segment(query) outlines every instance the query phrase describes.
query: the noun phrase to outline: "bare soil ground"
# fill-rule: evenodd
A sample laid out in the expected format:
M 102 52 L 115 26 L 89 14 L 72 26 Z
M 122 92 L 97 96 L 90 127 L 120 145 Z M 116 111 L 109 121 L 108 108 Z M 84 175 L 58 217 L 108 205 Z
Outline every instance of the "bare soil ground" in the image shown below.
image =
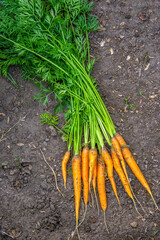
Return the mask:
M 0 240 L 8 240 L 14 237 L 19 240 L 67 240 L 75 227 L 74 204 L 72 174 L 68 174 L 67 191 L 64 190 L 61 172 L 61 160 L 66 149 L 66 144 L 62 141 L 61 137 L 54 128 L 40 125 L 40 114 L 46 112 L 52 112 L 56 102 L 52 95 L 49 104 L 45 106 L 33 100 L 33 96 L 40 91 L 32 83 L 24 81 L 20 73 L 20 67 L 11 67 L 10 72 L 20 85 L 18 89 L 14 88 L 7 79 L 0 77 L 0 112 L 4 114 L 0 116 L 0 137 L 8 130 L 0 141 L 0 220 Z M 116 126 L 117 131 L 123 134 L 148 182 L 158 205 L 160 206 L 160 186 L 159 129 L 160 111 L 158 98 L 160 91 L 159 86 L 160 54 L 160 27 L 159 22 L 160 2 L 156 0 L 131 0 L 127 1 L 111 0 L 100 0 L 95 2 L 93 14 L 97 16 L 103 29 L 90 35 L 91 49 L 91 55 L 99 59 L 95 64 L 92 75 L 97 81 L 99 91 L 107 107 Z M 154 205 L 149 195 L 128 168 L 129 175 L 134 192 L 147 211 L 147 216 L 139 209 L 143 215 L 143 219 L 139 217 L 131 201 L 125 192 L 116 173 L 115 178 L 122 207 L 121 211 L 107 179 L 106 183 L 108 206 L 106 214 L 110 233 L 106 232 L 103 220 L 103 211 L 98 217 L 96 208 L 88 206 L 86 219 L 79 229 L 81 239 L 94 240 L 100 239 L 121 240 L 160 240 L 160 216 L 159 211 L 155 211 Z M 41 148 L 48 161 L 57 173 L 58 184 L 65 196 L 64 200 L 56 189 L 54 178 L 50 169 L 46 164 L 39 150 Z M 80 220 L 82 219 L 84 208 L 81 200 Z M 60 113 L 60 125 L 63 125 L 63 113 Z M 68 167 L 72 167 L 70 162 Z M 77 239 L 76 234 L 73 239 Z

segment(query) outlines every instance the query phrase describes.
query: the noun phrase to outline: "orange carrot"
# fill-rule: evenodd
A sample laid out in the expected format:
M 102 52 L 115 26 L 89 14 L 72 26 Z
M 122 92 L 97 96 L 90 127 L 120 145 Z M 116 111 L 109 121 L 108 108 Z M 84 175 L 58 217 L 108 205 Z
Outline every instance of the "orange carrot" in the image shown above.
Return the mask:
M 118 157 L 121 162 L 122 167 L 125 174 L 128 180 L 128 175 L 126 169 L 125 163 L 121 150 L 121 148 L 118 141 L 117 140 L 115 136 L 113 137 L 112 137 L 111 141 L 114 149 Z
M 107 171 L 108 177 L 110 181 L 114 192 L 120 206 L 120 204 L 119 198 L 117 192 L 116 185 L 113 174 L 113 162 L 111 157 L 107 150 L 104 148 L 103 148 L 102 152 L 102 156 L 104 161 L 107 166 Z
M 104 162 L 101 156 L 98 161 L 97 177 L 97 184 L 99 196 L 100 201 L 102 209 L 104 212 L 107 208 L 107 200 L 106 196 L 105 183 L 105 167 Z
M 102 156 L 100 156 L 100 158 L 98 160 L 97 177 L 97 184 L 99 196 L 99 198 L 102 210 L 104 211 L 104 221 L 106 228 L 107 232 L 108 230 L 108 228 L 106 224 L 105 216 L 105 212 L 107 208 L 107 200 L 105 186 L 105 166 Z
M 95 166 L 97 157 L 97 149 L 90 149 L 89 152 L 89 185 L 90 185 L 92 178 L 93 170 Z
M 97 159 L 96 162 L 93 172 L 92 179 L 92 184 L 93 188 L 96 201 L 98 213 L 99 216 L 99 208 L 97 196 L 96 191 L 96 186 L 97 172 Z
M 79 211 L 80 204 L 81 190 L 81 159 L 79 155 L 75 155 L 72 160 L 72 164 L 73 178 L 74 187 L 75 201 L 75 206 L 76 222 L 76 228 L 78 227 Z
M 95 192 L 96 188 L 96 184 L 97 172 L 97 159 L 96 162 L 95 166 L 93 170 L 92 179 L 92 183 L 93 189 Z
M 125 190 L 131 199 L 133 200 L 133 196 L 131 191 L 130 188 L 129 183 L 121 167 L 119 159 L 114 149 L 112 147 L 111 152 L 112 158 L 114 167 L 121 180 L 122 183 L 125 189 Z
M 89 149 L 87 146 L 83 148 L 82 153 L 82 172 L 83 188 L 83 195 L 84 203 L 86 204 L 88 203 L 89 189 Z
M 119 143 L 120 144 L 123 156 L 129 166 L 135 175 L 141 183 L 146 189 L 150 194 L 151 192 L 150 188 L 149 186 L 141 171 L 138 166 L 131 153 L 126 144 L 126 143 L 122 137 L 118 134 L 115 135 L 115 136 Z
M 70 151 L 67 151 L 64 156 L 62 162 L 62 167 L 61 165 L 62 169 L 62 174 L 64 182 L 64 187 L 66 188 L 67 174 L 67 164 L 70 158 Z
M 152 198 L 153 199 L 153 198 L 150 188 L 146 180 L 137 164 L 132 155 L 125 141 L 122 136 L 117 133 L 116 134 L 115 136 L 118 141 L 120 145 L 123 156 L 129 166 L 134 174 L 140 182 L 145 188 L 148 191 Z M 157 208 L 157 203 L 156 206 Z M 155 201 L 153 200 L 154 201 L 155 204 Z

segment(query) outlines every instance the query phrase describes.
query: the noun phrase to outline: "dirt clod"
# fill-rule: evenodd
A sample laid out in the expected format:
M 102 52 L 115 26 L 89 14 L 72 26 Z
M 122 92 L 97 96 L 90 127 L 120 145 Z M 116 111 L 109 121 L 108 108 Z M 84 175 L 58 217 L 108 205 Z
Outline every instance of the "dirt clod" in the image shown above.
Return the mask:
M 131 222 L 130 225 L 134 228 L 136 228 L 138 224 L 138 223 L 134 221 L 135 222 Z

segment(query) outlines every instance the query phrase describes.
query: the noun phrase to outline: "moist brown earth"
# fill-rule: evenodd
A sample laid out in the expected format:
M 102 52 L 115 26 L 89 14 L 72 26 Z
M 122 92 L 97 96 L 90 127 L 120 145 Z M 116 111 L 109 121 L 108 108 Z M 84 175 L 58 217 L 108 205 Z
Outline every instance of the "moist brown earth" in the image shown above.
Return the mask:
M 67 190 L 64 190 L 61 172 L 61 160 L 67 148 L 61 137 L 54 128 L 40 125 L 40 114 L 46 112 L 52 113 L 56 103 L 54 96 L 50 97 L 49 103 L 46 107 L 32 99 L 34 95 L 40 91 L 30 82 L 24 81 L 20 72 L 20 68 L 12 66 L 9 70 L 15 80 L 21 84 L 17 90 L 7 79 L 0 77 L 0 114 L 0 136 L 3 135 L 0 141 L 0 220 L 0 240 L 15 238 L 21 240 L 68 240 L 75 228 L 74 199 L 72 173 L 68 174 L 67 185 Z M 95 1 L 93 14 L 98 17 L 102 30 L 93 33 L 90 37 L 91 49 L 91 55 L 99 59 L 95 64 L 92 75 L 97 80 L 99 92 L 112 117 L 118 132 L 122 134 L 134 155 L 150 186 L 157 203 L 160 207 L 160 171 L 158 123 L 159 119 L 159 102 L 158 97 L 160 92 L 159 88 L 160 52 L 160 26 L 159 22 L 160 2 L 156 0 L 132 0 L 128 1 L 108 0 Z M 160 240 L 160 213 L 156 211 L 150 196 L 128 168 L 129 177 L 135 194 L 149 215 L 145 215 L 137 203 L 138 208 L 144 218 L 139 217 L 131 200 L 127 195 L 116 173 L 114 173 L 122 209 L 120 209 L 111 187 L 110 182 L 106 179 L 106 188 L 108 203 L 106 218 L 110 233 L 106 232 L 103 220 L 103 211 L 97 216 L 97 209 L 91 206 L 91 200 L 84 223 L 78 228 L 82 240 L 103 240 L 107 239 L 114 240 Z M 42 150 L 47 160 L 56 172 L 59 186 L 65 197 L 64 199 L 56 189 L 55 182 L 52 171 L 46 164 L 39 149 Z M 83 202 L 81 199 L 80 219 L 83 219 L 84 207 Z M 60 126 L 63 126 L 63 112 L 60 116 Z M 72 239 L 78 239 L 76 233 Z M 68 168 L 72 167 L 70 162 Z

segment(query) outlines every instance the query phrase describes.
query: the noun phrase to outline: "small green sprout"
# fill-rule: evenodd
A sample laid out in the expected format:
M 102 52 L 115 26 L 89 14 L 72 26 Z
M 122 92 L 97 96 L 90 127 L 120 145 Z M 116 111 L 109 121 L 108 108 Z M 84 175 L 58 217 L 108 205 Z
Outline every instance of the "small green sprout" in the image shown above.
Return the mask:
M 125 98 L 124 101 L 125 99 L 125 103 L 127 106 L 129 99 L 129 98 Z
M 130 104 L 130 108 L 133 112 L 134 105 L 135 104 Z
M 20 162 L 20 159 L 18 158 L 13 159 L 17 162 Z
M 142 93 L 140 89 L 139 91 L 139 95 L 142 96 Z

